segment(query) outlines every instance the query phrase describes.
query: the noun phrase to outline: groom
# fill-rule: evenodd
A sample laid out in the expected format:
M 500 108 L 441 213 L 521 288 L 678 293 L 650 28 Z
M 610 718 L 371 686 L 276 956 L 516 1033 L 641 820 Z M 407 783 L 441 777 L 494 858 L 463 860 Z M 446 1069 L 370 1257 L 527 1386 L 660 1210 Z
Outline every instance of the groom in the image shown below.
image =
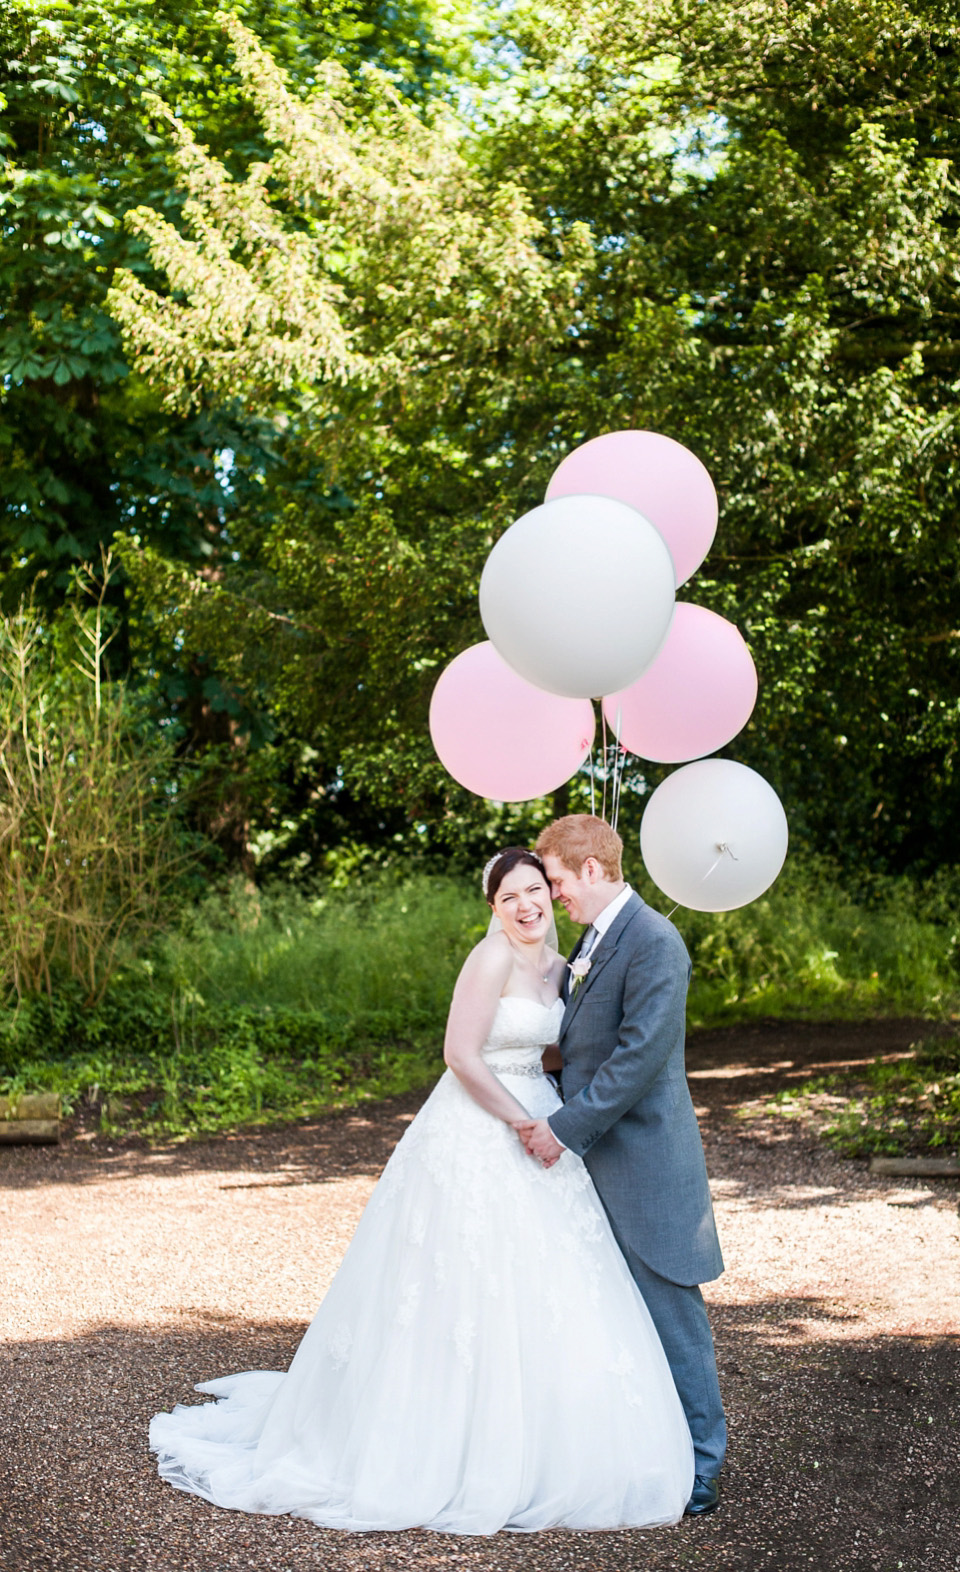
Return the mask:
M 690 962 L 681 937 L 669 921 L 646 905 L 622 879 L 622 840 L 605 821 L 589 815 L 571 815 L 555 821 L 541 834 L 536 847 L 552 886 L 552 894 L 586 930 L 572 953 L 563 988 L 566 1009 L 560 1037 L 565 1105 L 549 1117 L 517 1126 L 528 1152 L 549 1167 L 565 1148 L 583 1156 L 663 1345 L 693 1439 L 696 1477 L 687 1512 L 698 1516 L 716 1507 L 727 1435 L 712 1338 L 699 1284 L 717 1277 L 723 1270 L 699 1131 L 686 1080 L 684 1062 L 685 1008 Z

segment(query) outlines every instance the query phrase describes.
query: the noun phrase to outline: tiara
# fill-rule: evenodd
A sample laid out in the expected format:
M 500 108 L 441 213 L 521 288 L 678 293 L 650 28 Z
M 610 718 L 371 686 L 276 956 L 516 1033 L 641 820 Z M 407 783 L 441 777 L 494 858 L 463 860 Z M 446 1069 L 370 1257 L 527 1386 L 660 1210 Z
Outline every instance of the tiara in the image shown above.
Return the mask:
M 535 858 L 538 864 L 542 869 L 542 863 L 537 853 L 524 848 L 510 847 L 497 852 L 485 865 L 482 874 L 482 892 L 485 900 L 488 896 L 489 880 L 491 872 L 499 860 L 510 851 L 520 851 L 526 856 Z
M 495 865 L 504 853 L 498 851 L 485 865 L 482 872 L 482 892 L 485 899 L 488 893 L 489 877 Z

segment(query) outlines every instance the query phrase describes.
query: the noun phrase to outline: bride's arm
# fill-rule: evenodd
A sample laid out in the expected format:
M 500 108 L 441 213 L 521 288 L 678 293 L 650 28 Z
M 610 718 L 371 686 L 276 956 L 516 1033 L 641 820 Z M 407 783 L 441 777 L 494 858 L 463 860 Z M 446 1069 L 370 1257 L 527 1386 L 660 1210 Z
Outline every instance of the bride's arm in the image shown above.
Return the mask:
M 464 963 L 453 993 L 444 1043 L 444 1059 L 476 1102 L 487 1111 L 509 1124 L 530 1117 L 519 1102 L 507 1091 L 482 1059 L 481 1050 L 487 1040 L 502 990 L 509 976 L 513 963 L 509 945 L 502 935 L 494 934 L 480 942 Z

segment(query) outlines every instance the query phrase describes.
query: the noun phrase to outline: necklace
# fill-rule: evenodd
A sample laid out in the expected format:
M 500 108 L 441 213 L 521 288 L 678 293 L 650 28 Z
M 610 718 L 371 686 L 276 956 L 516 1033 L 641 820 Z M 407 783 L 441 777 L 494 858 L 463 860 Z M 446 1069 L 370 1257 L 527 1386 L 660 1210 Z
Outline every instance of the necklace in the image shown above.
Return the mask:
M 549 962 L 547 972 L 543 972 L 543 967 L 546 957 L 541 955 L 539 964 L 521 953 L 521 958 L 527 964 L 529 964 L 540 982 L 547 984 L 550 980 L 551 965 Z M 518 946 L 514 946 L 515 951 Z

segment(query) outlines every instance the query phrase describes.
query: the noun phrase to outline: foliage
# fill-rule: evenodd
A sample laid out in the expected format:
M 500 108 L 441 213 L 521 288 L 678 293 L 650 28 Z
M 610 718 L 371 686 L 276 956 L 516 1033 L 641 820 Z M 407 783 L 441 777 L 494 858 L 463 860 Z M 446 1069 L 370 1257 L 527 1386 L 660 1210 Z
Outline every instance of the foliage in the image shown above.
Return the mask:
M 442 1066 L 436 1042 L 419 1034 L 386 1041 L 338 1043 L 322 1013 L 284 1010 L 270 1016 L 254 1010 L 235 1009 L 200 1013 L 193 1019 L 191 1039 L 179 1047 L 166 1041 L 162 1016 L 153 1022 L 158 1044 L 153 1052 L 142 1042 L 110 1042 L 101 1053 L 86 1055 L 73 1052 L 58 1060 L 44 1055 L 19 1058 L 16 1072 L 0 1078 L 5 1095 L 36 1088 L 60 1094 L 64 1111 L 104 1133 L 141 1132 L 153 1138 L 207 1134 L 234 1127 L 302 1117 L 370 1099 L 397 1096 L 433 1080 Z
M 364 878 L 339 889 L 322 888 L 314 895 L 279 885 L 258 889 L 238 881 L 225 895 L 215 894 L 187 915 L 177 931 L 165 934 L 157 952 L 157 976 L 168 978 L 180 997 L 209 1006 L 322 1011 L 339 1032 L 375 1036 L 381 1023 L 391 1031 L 427 1027 L 441 1030 L 457 972 L 468 947 L 486 931 L 488 913 L 473 888 L 450 880 L 415 875 L 407 878 Z
M 442 807 L 442 773 L 423 744 L 426 699 L 442 659 L 474 631 L 476 567 L 512 510 L 510 464 L 498 452 L 515 417 L 504 394 L 520 380 L 533 385 L 564 338 L 587 257 L 579 228 L 558 249 L 507 180 L 492 188 L 477 171 L 461 132 L 439 107 L 419 117 L 371 70 L 355 82 L 330 67 L 322 90 L 301 98 L 244 29 L 229 23 L 239 67 L 276 151 L 237 181 L 178 127 L 174 154 L 187 195 L 184 230 L 141 208 L 127 218 L 168 274 L 170 289 L 157 294 L 131 273 L 119 273 L 111 301 L 143 368 L 180 406 L 208 391 L 240 390 L 251 403 L 273 396 L 285 413 L 284 464 L 269 476 L 265 497 L 237 521 L 214 582 L 150 547 L 125 554 L 156 645 L 176 631 L 242 694 L 256 681 L 269 694 L 278 725 L 311 748 L 315 797 L 341 784 L 385 813 L 433 821 Z M 476 426 L 475 439 L 449 436 L 464 424 Z
M 232 1010 L 198 1013 L 190 1041 L 178 1047 L 163 1040 L 163 1020 L 156 1019 L 157 1046 L 153 1052 L 145 1043 L 111 1043 L 100 1054 L 71 1053 L 59 1060 L 43 1056 L 20 1058 L 17 1071 L 0 1079 L 6 1094 L 34 1087 L 59 1093 L 66 1113 L 104 1133 L 142 1132 L 152 1138 L 207 1134 L 244 1125 L 298 1118 L 371 1099 L 400 1095 L 434 1079 L 442 1066 L 436 1041 L 419 1034 L 394 1039 L 337 1043 L 323 1014 L 286 1010 L 270 1016 L 254 1010 Z
M 168 799 L 172 760 L 169 741 L 145 731 L 123 684 L 104 681 L 105 654 L 111 640 L 104 611 L 111 565 L 107 556 L 101 582 L 81 579 L 76 597 L 60 616 L 44 621 L 28 603 L 0 619 L 0 980 L 20 998 L 69 979 L 82 983 L 88 1004 L 102 996 L 123 947 L 141 944 L 169 917 L 169 899 L 189 859 L 177 822 L 176 805 Z M 83 589 L 93 589 L 94 605 L 89 610 L 78 603 Z
M 83 1114 L 94 1109 L 103 1128 L 139 1129 L 157 1136 L 203 1132 L 238 1124 L 296 1116 L 374 1096 L 394 1095 L 433 1079 L 441 1067 L 439 1048 L 450 990 L 465 951 L 486 929 L 481 901 L 459 885 L 422 879 L 308 897 L 285 888 L 260 893 L 241 882 L 184 915 L 180 930 L 160 937 L 150 960 L 129 963 L 94 1011 L 82 1005 L 79 994 L 63 990 L 51 1001 L 33 1000 L 7 1017 L 0 1041 L 1 1086 L 17 1091 L 28 1086 L 58 1091 Z
M 259 891 L 240 881 L 182 914 L 179 928 L 157 936 L 148 958 L 127 958 L 94 1009 L 84 1005 L 81 989 L 62 986 L 51 998 L 33 997 L 0 1019 L 0 1090 L 58 1089 L 83 1119 L 98 1118 L 104 1130 L 136 1129 L 155 1136 L 209 1131 L 241 1123 L 293 1117 L 426 1084 L 441 1071 L 440 1045 L 452 985 L 466 952 L 486 931 L 487 916 L 475 884 L 420 875 L 401 879 L 372 876 L 308 894 L 278 882 Z M 823 866 L 790 873 L 791 886 L 742 912 L 682 922 L 695 964 L 691 1024 L 730 1023 L 762 1015 L 806 1019 L 849 1013 L 944 1013 L 957 1004 L 955 904 L 948 889 L 912 891 L 904 880 L 855 896 L 842 890 Z M 563 922 L 561 945 L 570 943 L 569 923 Z
M 7 101 L 0 168 L 0 586 L 8 611 L 31 586 L 39 604 L 59 604 L 74 565 L 119 530 L 137 600 L 116 580 L 117 658 L 177 725 L 181 750 L 222 759 L 222 790 L 201 820 L 207 834 L 251 864 L 254 843 L 299 867 L 337 842 L 471 854 L 510 822 L 535 821 L 547 804 L 502 817 L 446 782 L 426 737 L 428 696 L 441 666 L 480 633 L 474 593 L 483 559 L 501 529 L 539 499 L 555 460 L 577 441 L 613 426 L 655 426 L 689 443 L 716 475 L 723 509 L 717 546 L 689 592 L 742 624 L 759 662 L 762 701 L 734 750 L 782 790 L 795 834 L 853 866 L 926 871 L 960 860 L 955 766 L 958 677 L 957 248 L 958 22 L 933 0 L 802 0 L 794 5 L 668 0 L 486 4 L 475 19 L 459 4 L 294 6 L 245 0 L 226 30 L 212 2 L 0 0 L 0 92 Z M 132 370 L 105 302 L 116 278 L 120 310 L 144 360 Z M 643 770 L 624 810 L 630 834 L 659 771 Z
M 469 947 L 486 932 L 488 912 L 476 892 L 476 869 L 470 881 L 419 874 L 351 874 L 337 889 L 324 884 L 313 894 L 277 882 L 258 889 L 238 882 L 184 915 L 179 928 L 160 937 L 153 966 L 155 978 L 180 998 L 213 1007 L 323 1010 L 338 1029 L 374 1033 L 381 1018 L 393 1029 L 421 1027 L 441 1032 L 456 974 Z M 960 996 L 960 934 L 956 878 L 944 877 L 923 887 L 904 879 L 863 879 L 857 888 L 826 861 L 797 857 L 765 898 L 730 914 L 675 911 L 672 917 L 691 952 L 694 974 L 689 1013 L 692 1026 L 766 1015 L 796 1018 L 881 1013 L 947 1016 Z M 635 888 L 658 910 L 668 909 L 634 854 L 626 869 Z M 561 910 L 558 914 L 559 944 L 566 953 L 578 933 Z
M 939 6 L 873 0 L 785 5 L 616 0 L 592 7 L 502 6 L 492 85 L 463 89 L 457 143 L 433 105 L 416 123 L 372 86 L 372 124 L 362 135 L 348 98 L 309 99 L 285 84 L 235 26 L 245 84 L 277 146 L 269 166 L 232 185 L 178 133 L 189 226 L 174 230 L 141 213 L 134 221 L 169 280 L 155 295 L 129 282 L 117 306 L 140 355 L 176 401 L 222 385 L 229 365 L 251 398 L 282 388 L 289 447 L 268 487 L 275 522 L 245 521 L 238 561 L 211 589 L 152 556 L 137 576 L 149 615 L 209 651 L 242 689 L 241 648 L 262 648 L 261 678 L 282 729 L 313 747 L 324 792 L 337 771 L 352 794 L 426 823 L 442 844 L 446 824 L 487 813 L 444 782 L 425 735 L 426 701 L 440 666 L 480 632 L 473 595 L 484 556 L 502 528 L 539 498 L 555 460 L 579 440 L 615 426 L 653 426 L 689 443 L 714 473 L 723 503 L 719 544 L 689 593 L 741 623 L 758 658 L 762 702 L 735 751 L 779 786 L 796 831 L 849 864 L 927 871 L 958 858 L 955 762 L 958 677 L 957 250 L 957 22 Z M 366 249 L 353 195 L 336 184 L 343 160 L 383 193 L 384 256 Z M 462 185 L 463 216 L 438 220 L 434 278 L 408 228 L 451 178 Z M 214 279 L 232 279 L 259 308 L 255 320 L 216 317 L 217 344 L 201 308 Z M 322 292 L 291 303 L 279 244 Z M 471 230 L 483 192 L 492 219 L 490 248 Z M 277 245 L 256 251 L 253 213 Z M 302 160 L 290 149 L 293 126 L 308 128 Z M 493 258 L 511 283 L 496 300 Z M 264 616 L 288 617 L 264 643 Z M 310 262 L 314 236 L 332 242 Z
M 207 583 L 237 554 L 228 533 L 240 514 L 255 514 L 262 532 L 273 523 L 266 476 L 280 463 L 285 440 L 273 411 L 249 410 L 231 399 L 215 406 L 202 398 L 188 416 L 166 411 L 159 396 L 127 362 L 117 325 L 104 306 L 117 267 L 148 281 L 154 276 L 143 242 L 122 223 L 125 210 L 146 203 L 175 220 L 184 200 L 143 90 L 166 93 L 183 123 L 236 171 L 269 157 L 270 147 L 240 85 L 214 0 L 0 0 L 0 289 L 0 596 L 8 611 L 29 591 L 39 606 L 52 609 L 68 594 L 71 570 L 119 533 L 136 537 Z M 192 755 L 211 753 L 222 761 L 222 790 L 200 822 L 228 852 L 245 851 L 250 801 L 262 790 L 268 801 L 290 755 L 271 751 L 271 706 L 252 661 L 240 688 L 220 672 L 214 650 L 185 649 L 176 636 L 151 640 L 130 627 L 129 587 L 120 574 L 111 588 L 111 606 L 120 614 L 115 663 L 148 692 L 158 717 L 175 719 L 181 748 Z M 398 94 L 421 101 L 436 80 L 445 81 L 462 49 L 455 0 L 414 0 L 400 9 L 377 0 L 318 0 L 306 8 L 286 0 L 240 0 L 230 9 L 252 25 L 297 84 L 311 83 L 329 59 L 354 76 L 371 60 L 386 68 Z
M 271 459 L 272 429 L 239 410 L 202 408 L 188 421 L 168 418 L 141 378 L 130 376 L 116 325 L 103 306 L 116 267 L 151 276 L 143 245 L 122 227 L 123 211 L 147 200 L 171 216 L 183 205 L 143 89 L 168 92 L 181 118 L 212 150 L 241 165 L 270 154 L 258 123 L 239 87 L 215 3 L 129 0 L 1 0 L 0 96 L 7 103 L 0 149 L 0 283 L 0 449 L 6 453 L 0 479 L 2 566 L 33 578 L 43 568 L 62 593 L 71 561 L 87 560 L 116 529 L 133 527 L 178 559 L 209 557 L 223 524 L 244 498 L 246 474 L 258 475 Z M 308 8 L 243 0 L 235 10 L 248 18 L 297 81 L 309 81 L 330 55 L 354 73 L 371 57 L 383 61 L 402 92 L 419 96 L 434 74 L 445 75 L 454 35 L 430 0 L 388 15 L 386 6 L 343 0 Z M 240 460 L 228 484 L 221 460 L 227 450 Z
M 883 0 L 699 5 L 688 0 L 636 5 L 616 0 L 598 7 L 529 8 L 518 27 L 529 67 L 495 139 L 503 166 L 524 167 L 542 205 L 571 225 L 588 217 L 602 264 L 584 309 L 567 393 L 557 392 L 556 432 L 565 446 L 611 426 L 653 426 L 688 442 L 717 480 L 723 510 L 717 546 L 689 592 L 742 623 L 759 661 L 762 701 L 736 752 L 768 774 L 785 794 L 793 826 L 851 865 L 932 868 L 958 859 L 955 768 L 958 635 L 956 328 L 960 23 L 941 5 Z
M 236 17 L 223 17 L 243 80 L 274 152 L 269 162 L 252 165 L 244 180 L 233 179 L 159 98 L 148 101 L 156 117 L 167 121 L 174 139 L 174 162 L 186 194 L 183 213 L 188 235 L 147 206 L 127 212 L 127 227 L 147 239 L 153 260 L 169 282 L 170 293 L 157 294 L 128 270 L 118 270 L 109 302 L 144 373 L 164 390 L 168 400 L 189 407 L 199 391 L 222 401 L 241 389 L 248 400 L 268 399 L 303 383 L 313 387 L 317 417 L 334 422 L 333 441 L 351 441 L 350 408 L 367 389 L 389 405 L 414 377 L 428 380 L 431 398 L 441 410 L 463 391 L 464 363 L 475 362 L 475 394 L 492 388 L 500 357 L 519 335 L 552 337 L 566 325 L 585 258 L 585 233 L 573 227 L 572 266 L 550 265 L 534 244 L 541 233 L 518 189 L 505 179 L 493 190 L 474 172 L 453 122 L 434 109 L 434 125 L 402 100 L 385 73 L 368 68 L 357 82 L 337 62 L 326 62 L 318 84 L 305 99 L 290 90 L 274 60 Z
M 940 1036 L 919 1042 L 908 1057 L 890 1061 L 879 1058 L 853 1075 L 838 1074 L 814 1079 L 776 1100 L 777 1111 L 792 1116 L 814 1114 L 826 1138 L 846 1156 L 897 1155 L 931 1151 L 960 1157 L 960 1041 Z
M 799 853 L 791 857 L 776 884 L 759 900 L 732 912 L 709 914 L 676 909 L 671 917 L 686 942 L 694 966 L 687 1014 L 692 1027 L 760 1017 L 811 1019 L 917 1014 L 942 1019 L 960 1004 L 960 929 L 957 922 L 957 881 L 955 871 L 921 885 L 909 879 L 863 875 L 858 881 L 827 860 Z M 656 909 L 669 910 L 663 896 L 652 887 L 635 853 L 630 881 Z
M 120 222 L 126 205 L 148 191 L 163 205 L 177 201 L 160 147 L 140 97 L 142 85 L 164 82 L 181 96 L 187 114 L 203 114 L 206 87 L 220 88 L 212 129 L 244 139 L 233 108 L 228 76 L 207 54 L 212 8 L 85 1 L 75 4 L 4 0 L 0 7 L 0 93 L 6 104 L 0 152 L 0 454 L 0 556 L 9 607 L 28 584 L 50 605 L 67 593 L 71 565 L 94 558 L 116 530 L 134 525 L 176 557 L 203 558 L 233 500 L 217 468 L 217 453 L 226 445 L 257 455 L 266 438 L 258 422 L 200 410 L 190 421 L 167 419 L 143 382 L 129 374 L 116 325 L 104 309 L 107 286 L 119 261 L 142 270 L 147 259 Z M 208 59 L 206 72 L 193 63 L 193 51 Z

